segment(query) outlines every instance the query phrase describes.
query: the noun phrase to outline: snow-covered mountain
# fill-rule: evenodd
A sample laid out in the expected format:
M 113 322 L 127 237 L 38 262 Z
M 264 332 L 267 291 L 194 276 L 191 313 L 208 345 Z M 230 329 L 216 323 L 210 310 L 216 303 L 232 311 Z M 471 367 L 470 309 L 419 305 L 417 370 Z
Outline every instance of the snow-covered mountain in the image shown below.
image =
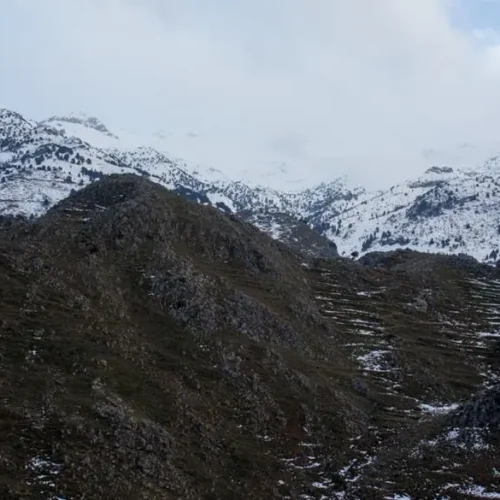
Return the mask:
M 296 202 L 295 197 L 264 187 L 247 185 L 239 181 L 232 181 L 216 170 L 208 170 L 200 173 L 197 166 L 193 168 L 173 156 L 128 137 L 122 139 L 110 131 L 98 119 L 79 115 L 67 117 L 53 117 L 39 123 L 25 119 L 19 114 L 5 109 L 0 111 L 0 214 L 39 215 L 72 192 L 105 175 L 132 173 L 142 175 L 200 203 L 212 205 L 227 213 L 234 213 L 249 221 L 259 213 L 264 214 L 266 223 L 259 217 L 260 227 L 276 238 L 299 250 L 322 256 L 336 255 L 336 249 L 334 244 L 292 213 Z M 297 206 L 305 205 L 303 200 Z
M 450 253 L 466 253 L 482 261 L 495 263 L 498 257 L 500 241 L 500 158 L 492 158 L 474 170 L 454 170 L 450 167 L 431 167 L 419 178 L 377 193 L 364 193 L 350 202 L 340 214 L 335 206 L 325 209 L 317 219 L 325 225 L 324 234 L 336 241 L 341 252 L 347 254 L 354 252 L 364 253 L 375 250 L 388 250 L 398 246 L 422 251 Z
M 69 194 L 106 174 L 119 173 L 137 173 L 201 203 L 212 205 L 228 213 L 236 214 L 293 247 L 323 256 L 334 255 L 336 245 L 341 255 L 358 256 L 370 251 L 407 247 L 424 251 L 469 254 L 480 260 L 493 263 L 498 260 L 500 241 L 500 222 L 497 216 L 500 206 L 500 159 L 492 158 L 477 168 L 454 170 L 451 166 L 430 168 L 421 177 L 379 192 L 370 192 L 361 187 L 349 188 L 345 179 L 339 179 L 294 192 L 267 187 L 268 176 L 253 176 L 251 182 L 231 178 L 215 168 L 179 159 L 161 134 L 147 139 L 131 134 L 109 130 L 99 119 L 83 115 L 55 116 L 41 122 L 32 121 L 15 112 L 0 109 L 0 214 L 38 215 Z M 272 177 L 283 176 L 282 186 L 291 185 L 285 177 L 298 174 L 287 169 L 285 165 L 276 165 L 269 171 Z

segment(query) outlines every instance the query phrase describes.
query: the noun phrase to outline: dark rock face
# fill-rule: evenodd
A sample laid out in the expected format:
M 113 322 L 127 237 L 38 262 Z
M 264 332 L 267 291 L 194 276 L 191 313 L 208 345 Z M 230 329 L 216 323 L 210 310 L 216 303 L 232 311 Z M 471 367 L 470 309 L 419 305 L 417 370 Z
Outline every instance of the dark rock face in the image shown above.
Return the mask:
M 288 214 L 279 212 L 259 212 L 255 213 L 246 211 L 242 211 L 237 216 L 261 229 L 268 234 L 276 233 L 277 240 L 283 243 L 297 254 L 305 259 L 316 258 L 333 258 L 338 257 L 338 251 L 335 243 L 321 234 L 322 228 L 312 227 L 305 221 L 297 219 Z
M 433 166 L 426 170 L 426 173 L 434 173 L 438 174 L 447 173 L 453 173 L 453 168 L 444 166 L 441 167 L 437 166 Z
M 1 499 L 61 498 L 188 499 L 333 497 L 380 498 L 406 492 L 417 497 L 423 476 L 431 498 L 440 492 L 441 477 L 433 472 L 452 455 L 444 451 L 435 456 L 433 466 L 413 458 L 413 444 L 429 438 L 428 421 L 420 408 L 420 403 L 467 401 L 483 382 L 481 373 L 498 371 L 498 349 L 486 338 L 472 336 L 489 330 L 497 309 L 483 304 L 500 298 L 499 271 L 463 257 L 453 258 L 402 251 L 364 256 L 359 262 L 341 258 L 307 259 L 232 215 L 187 200 L 143 178 L 125 175 L 105 177 L 63 200 L 40 219 L 0 218 L 0 376 L 2 391 L 0 410 L 0 491 Z M 497 396 L 489 391 L 458 408 L 451 423 L 431 420 L 433 426 L 494 425 Z M 459 459 L 468 477 L 490 478 L 464 456 Z M 489 464 L 498 458 L 493 452 L 480 458 Z
M 497 437 L 500 437 L 500 387 L 498 385 L 482 391 L 465 403 L 457 410 L 450 415 L 449 424 L 454 427 L 467 428 L 484 429 L 494 433 Z
M 426 269 L 438 268 L 442 270 L 447 269 L 452 269 L 457 271 L 486 276 L 490 275 L 492 271 L 490 266 L 480 263 L 472 257 L 464 254 L 453 255 L 431 254 L 427 254 L 421 253 L 407 249 L 400 249 L 387 252 L 373 252 L 366 254 L 359 259 L 359 263 L 368 267 L 382 268 L 394 270 L 403 270 L 407 272 L 422 272 Z
M 0 230 L 10 229 L 21 226 L 27 224 L 28 220 L 26 217 L 19 215 L 0 215 Z
M 469 196 L 461 197 L 457 196 L 453 191 L 445 189 L 440 186 L 437 186 L 427 192 L 417 197 L 412 205 L 406 211 L 407 218 L 410 220 L 416 220 L 420 218 L 429 218 L 441 216 L 445 211 L 451 210 L 456 207 L 463 207 L 464 205 L 477 200 L 477 194 Z
M 356 410 L 348 395 L 311 375 L 316 359 L 335 355 L 320 340 L 332 335 L 331 327 L 324 321 L 308 292 L 304 272 L 294 254 L 250 225 L 211 209 L 187 201 L 148 181 L 132 176 L 118 176 L 102 180 L 69 197 L 32 224 L 13 218 L 2 219 L 0 251 L 2 291 L 1 375 L 10 394 L 1 413 L 26 440 L 16 452 L 2 455 L 1 498 L 27 498 L 31 496 L 64 494 L 94 498 L 230 498 L 239 492 L 249 498 L 274 498 L 276 485 L 283 472 L 276 457 L 271 460 L 264 448 L 276 447 L 285 458 L 304 437 L 303 425 L 340 433 Z M 24 478 L 31 462 L 36 467 L 59 467 L 54 487 Z M 9 442 L 10 432 L 0 434 L 2 451 Z M 332 414 L 331 405 L 340 409 Z

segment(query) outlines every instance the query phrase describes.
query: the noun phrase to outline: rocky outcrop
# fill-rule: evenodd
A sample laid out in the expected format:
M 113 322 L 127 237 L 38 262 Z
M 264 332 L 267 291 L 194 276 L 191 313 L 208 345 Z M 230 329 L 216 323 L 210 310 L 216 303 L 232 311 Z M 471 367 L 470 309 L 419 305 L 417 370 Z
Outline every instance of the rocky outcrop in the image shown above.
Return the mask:
M 495 434 L 497 438 L 500 437 L 500 385 L 495 385 L 476 394 L 473 398 L 466 402 L 450 415 L 449 420 L 449 425 L 453 427 L 479 429 L 485 430 Z

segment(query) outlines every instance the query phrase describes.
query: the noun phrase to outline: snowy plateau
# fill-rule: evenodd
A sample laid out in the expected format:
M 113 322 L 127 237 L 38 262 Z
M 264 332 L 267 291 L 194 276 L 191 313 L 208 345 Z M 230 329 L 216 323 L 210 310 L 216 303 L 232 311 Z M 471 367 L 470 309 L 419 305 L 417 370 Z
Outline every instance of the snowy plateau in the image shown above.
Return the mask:
M 340 255 L 357 257 L 369 252 L 406 248 L 435 253 L 468 254 L 483 262 L 494 264 L 498 261 L 500 241 L 500 157 L 493 157 L 473 169 L 457 169 L 452 165 L 432 166 L 418 178 L 375 192 L 359 187 L 350 187 L 343 178 L 294 191 L 280 190 L 268 186 L 268 176 L 258 175 L 242 180 L 234 179 L 215 168 L 202 167 L 195 161 L 178 159 L 167 138 L 159 135 L 146 139 L 127 133 L 119 134 L 109 130 L 99 119 L 83 115 L 57 116 L 38 122 L 26 118 L 11 110 L 3 109 L 0 113 L 0 214 L 40 215 L 72 192 L 107 174 L 133 173 L 144 176 L 193 200 L 239 216 L 276 238 L 310 253 L 334 253 L 336 247 Z M 283 175 L 282 185 L 290 185 L 286 168 L 279 167 L 272 175 Z

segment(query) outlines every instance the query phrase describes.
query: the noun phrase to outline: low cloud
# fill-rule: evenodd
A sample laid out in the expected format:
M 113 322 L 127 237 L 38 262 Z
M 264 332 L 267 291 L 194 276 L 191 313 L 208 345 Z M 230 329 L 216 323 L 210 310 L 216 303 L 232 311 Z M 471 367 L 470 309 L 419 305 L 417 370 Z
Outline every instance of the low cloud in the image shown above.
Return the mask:
M 160 130 L 177 134 L 198 133 L 209 146 L 199 152 L 207 163 L 233 173 L 283 160 L 297 173 L 306 169 L 311 180 L 349 174 L 354 181 L 380 185 L 420 173 L 426 165 L 424 150 L 456 150 L 462 142 L 473 144 L 478 157 L 500 146 L 500 46 L 495 28 L 466 30 L 452 24 L 457 0 L 351 0 L 342 3 L 329 0 L 213 0 L 140 0 L 17 0 L 4 6 L 0 24 L 0 42 L 4 48 L 0 86 L 0 105 L 14 108 L 35 118 L 81 110 L 98 116 L 112 128 L 131 128 L 147 133 Z

